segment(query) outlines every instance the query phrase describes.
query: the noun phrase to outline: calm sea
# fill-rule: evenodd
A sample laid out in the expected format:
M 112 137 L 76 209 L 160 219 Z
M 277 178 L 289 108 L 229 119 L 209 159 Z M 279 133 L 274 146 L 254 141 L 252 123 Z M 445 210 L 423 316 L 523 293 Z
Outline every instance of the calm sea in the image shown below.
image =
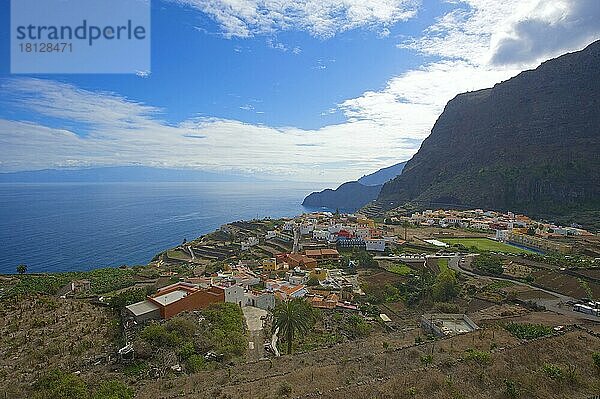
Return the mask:
M 181 243 L 184 238 L 189 240 L 214 230 L 224 223 L 244 219 L 293 216 L 307 210 L 300 205 L 304 196 L 321 187 L 314 184 L 268 183 L 202 183 L 136 183 L 0 184 L 0 273 L 14 273 L 18 263 L 26 263 L 29 272 L 85 270 L 107 266 L 146 264 L 158 252 Z

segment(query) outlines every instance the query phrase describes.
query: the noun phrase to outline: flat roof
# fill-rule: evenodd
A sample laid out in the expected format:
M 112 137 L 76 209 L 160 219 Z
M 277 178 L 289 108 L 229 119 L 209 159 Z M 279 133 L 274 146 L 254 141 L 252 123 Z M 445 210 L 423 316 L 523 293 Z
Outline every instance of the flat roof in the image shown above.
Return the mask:
M 166 306 L 180 300 L 186 296 L 187 296 L 188 292 L 183 290 L 176 290 L 165 294 L 154 297 L 152 299 L 157 302 L 164 306 Z
M 380 317 L 382 321 L 386 322 L 390 322 L 392 321 L 386 314 L 382 313 L 378 316 Z
M 153 311 L 159 309 L 157 305 L 152 302 L 148 300 L 143 301 L 126 306 L 126 307 L 130 312 L 136 316 L 139 316 Z

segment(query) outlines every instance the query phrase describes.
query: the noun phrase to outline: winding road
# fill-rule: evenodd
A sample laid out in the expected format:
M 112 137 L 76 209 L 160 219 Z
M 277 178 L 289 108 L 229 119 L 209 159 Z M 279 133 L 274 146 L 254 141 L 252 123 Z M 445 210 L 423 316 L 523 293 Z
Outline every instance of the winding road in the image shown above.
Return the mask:
M 465 258 L 474 257 L 475 255 L 462 256 L 458 255 L 449 258 L 448 266 L 457 272 L 479 279 L 485 279 L 499 281 L 506 281 L 518 285 L 524 286 L 530 289 L 543 292 L 553 296 L 557 299 L 546 299 L 542 298 L 536 299 L 530 299 L 539 306 L 543 306 L 550 311 L 571 317 L 593 321 L 600 322 L 600 317 L 579 312 L 574 312 L 569 304 L 570 303 L 578 302 L 575 298 L 553 291 L 534 286 L 512 279 L 500 277 L 485 276 L 466 270 L 460 266 L 461 259 Z M 565 304 L 567 307 L 563 307 Z

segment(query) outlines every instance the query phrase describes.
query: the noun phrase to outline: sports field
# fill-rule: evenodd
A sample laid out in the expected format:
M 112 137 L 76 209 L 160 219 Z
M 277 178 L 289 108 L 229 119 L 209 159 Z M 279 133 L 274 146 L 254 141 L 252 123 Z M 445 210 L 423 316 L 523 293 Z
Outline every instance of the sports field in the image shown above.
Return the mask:
M 499 242 L 486 238 L 445 238 L 441 240 L 447 244 L 451 245 L 456 244 L 461 244 L 468 248 L 475 247 L 479 250 L 484 251 L 488 251 L 508 253 L 518 254 L 525 253 L 533 253 L 533 251 L 528 250 L 517 247 L 512 245 L 506 244 Z

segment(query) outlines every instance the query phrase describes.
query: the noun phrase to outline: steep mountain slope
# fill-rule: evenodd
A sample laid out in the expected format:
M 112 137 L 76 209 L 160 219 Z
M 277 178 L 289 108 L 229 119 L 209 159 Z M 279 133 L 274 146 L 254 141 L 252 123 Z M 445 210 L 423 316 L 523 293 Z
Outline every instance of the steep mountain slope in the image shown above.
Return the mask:
M 358 178 L 358 182 L 364 185 L 369 186 L 380 185 L 384 184 L 390 180 L 400 175 L 403 169 L 406 164 L 406 161 L 400 163 L 393 165 L 389 167 L 383 168 L 373 173 L 364 176 L 359 179 Z
M 387 209 L 411 202 L 420 206 L 459 206 L 507 209 L 545 216 L 565 216 L 575 211 L 600 210 L 600 40 L 581 51 L 564 55 L 544 63 L 534 70 L 524 72 L 489 89 L 460 94 L 448 103 L 416 155 L 408 162 L 401 175 L 384 185 L 377 201 Z
M 348 182 L 344 183 L 335 190 L 327 189 L 320 192 L 313 192 L 304 199 L 302 205 L 310 207 L 324 207 L 332 209 L 337 209 L 352 212 L 369 203 L 377 198 L 383 184 L 393 178 L 400 174 L 406 162 L 402 162 L 379 170 L 371 174 L 361 177 L 358 181 Z
M 383 185 L 370 186 L 366 186 L 356 182 L 347 182 L 340 185 L 336 190 L 328 189 L 318 192 L 313 192 L 304 199 L 302 205 L 309 207 L 323 207 L 333 209 L 337 209 L 349 212 L 352 212 L 356 210 L 377 198 Z

